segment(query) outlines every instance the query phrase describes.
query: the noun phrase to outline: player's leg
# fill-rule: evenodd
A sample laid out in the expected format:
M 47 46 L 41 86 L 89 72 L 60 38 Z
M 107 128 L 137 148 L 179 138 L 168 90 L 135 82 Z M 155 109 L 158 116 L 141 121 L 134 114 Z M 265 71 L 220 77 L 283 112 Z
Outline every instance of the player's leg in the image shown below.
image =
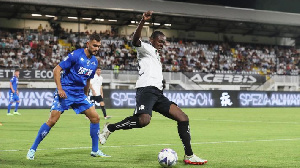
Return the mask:
M 157 102 L 153 108 L 154 111 L 158 112 L 167 117 L 176 121 L 177 121 L 177 127 L 179 136 L 183 144 L 185 152 L 185 156 L 184 161 L 187 164 L 200 164 L 198 165 L 205 164 L 208 160 L 204 160 L 194 155 L 191 146 L 191 140 L 189 123 L 189 119 L 187 115 L 173 102 L 172 102 L 166 97 L 161 93 Z
M 119 129 L 126 130 L 136 128 L 141 128 L 149 124 L 151 119 L 151 116 L 148 114 L 139 114 L 141 115 L 136 115 L 130 116 L 126 118 L 119 122 L 113 124 L 107 123 L 105 123 L 101 132 L 99 135 L 99 140 L 102 145 L 106 143 L 106 141 L 111 133 L 117 130 L 121 130 Z
M 125 130 L 136 128 L 141 128 L 146 126 L 150 123 L 152 114 L 152 108 L 155 103 L 157 99 L 157 96 L 151 92 L 151 88 L 139 88 L 137 89 L 136 100 L 136 108 L 133 116 L 130 116 L 117 123 L 111 124 L 106 123 L 104 126 L 102 131 L 99 136 L 101 145 L 102 144 L 104 144 L 111 133 L 115 131 L 120 129 Z
M 97 152 L 98 150 L 98 134 L 100 130 L 100 128 L 99 124 L 100 118 L 98 114 L 95 110 L 95 107 L 93 106 L 88 109 L 89 110 L 84 111 L 84 113 L 86 116 L 90 121 L 90 135 L 92 139 L 92 150 L 93 152 Z
M 50 130 L 56 123 L 59 119 L 61 115 L 64 111 L 68 109 L 71 103 L 72 102 L 67 99 L 60 99 L 58 94 L 57 91 L 54 94 L 54 98 L 53 103 L 50 110 L 51 111 L 50 116 L 46 123 L 43 124 L 40 128 L 37 135 L 35 140 L 33 144 L 27 154 L 27 159 L 32 160 L 34 160 L 35 152 L 37 148 L 40 143 L 46 136 L 49 132 Z
M 96 110 L 94 105 L 90 100 L 85 94 L 83 94 L 79 97 L 76 97 L 76 101 L 75 102 L 72 106 L 73 110 L 78 114 L 85 114 L 85 115 L 90 121 L 90 134 L 92 141 L 92 147 L 91 156 L 96 157 L 110 157 L 110 156 L 105 154 L 98 148 L 99 138 L 100 127 L 99 124 L 100 118 Z
M 90 134 L 92 141 L 92 147 L 91 156 L 96 157 L 109 157 L 111 156 L 104 154 L 101 150 L 100 151 L 98 146 L 99 138 L 100 137 L 98 137 L 100 129 L 99 124 L 100 118 L 98 114 L 95 110 L 95 107 L 93 106 L 88 109 L 89 110 L 84 111 L 84 114 L 89 118 L 91 123 L 90 124 Z
M 97 96 L 93 96 L 96 98 L 94 98 L 95 102 L 93 103 L 95 103 L 95 107 L 98 106 L 100 106 L 101 109 L 104 117 L 106 119 L 108 119 L 112 117 L 108 116 L 107 115 L 105 107 L 105 104 L 103 99 L 101 95 Z
M 8 108 L 7 115 L 14 115 L 10 113 L 11 107 L 14 101 L 13 100 L 13 93 L 10 93 L 9 100 Z
M 207 160 L 202 159 L 195 155 L 194 154 L 191 147 L 191 139 L 190 132 L 189 119 L 187 115 L 176 105 L 172 103 L 170 106 L 169 113 L 170 116 L 166 116 L 177 121 L 177 125 L 178 131 L 179 136 L 183 144 L 185 152 L 185 156 L 184 161 L 186 164 L 192 164 L 199 165 L 207 163 Z
M 28 152 L 27 157 L 27 159 L 31 160 L 35 160 L 34 159 L 35 152 L 38 146 L 43 139 L 47 136 L 50 131 L 50 130 L 56 123 L 59 119 L 62 113 L 56 110 L 52 110 L 49 118 L 47 122 L 43 124 L 40 128 L 33 144 Z
M 16 102 L 15 109 L 13 114 L 16 115 L 22 115 L 18 112 L 19 102 L 20 104 L 19 98 L 16 94 Z
M 185 149 L 185 154 L 191 156 L 189 155 L 193 155 L 193 153 L 191 147 L 190 141 L 191 139 L 190 134 L 189 119 L 187 115 L 177 106 L 175 104 L 171 104 L 170 106 L 169 113 L 171 117 L 168 117 L 177 121 L 177 123 L 178 133 L 181 139 Z
M 16 104 L 14 114 L 19 115 L 21 114 L 19 112 L 18 114 L 18 109 L 20 101 L 19 99 L 19 95 L 17 94 L 15 94 L 14 97 L 14 101 L 16 101 Z
M 136 107 L 133 116 L 128 117 L 121 121 L 117 123 L 108 125 L 108 130 L 111 132 L 115 132 L 113 131 L 118 130 L 122 129 L 125 130 L 135 128 L 141 128 L 146 126 L 150 123 L 152 114 L 152 108 L 155 103 L 157 99 L 157 97 L 147 88 L 140 88 L 137 90 L 136 99 Z
M 100 100 L 100 107 L 102 111 L 104 118 L 107 119 L 111 118 L 112 117 L 108 116 L 107 115 L 105 107 L 105 104 L 103 100 L 103 98 L 101 102 Z
M 11 107 L 13 103 L 14 102 L 9 102 L 8 108 L 7 115 L 14 115 L 10 113 Z

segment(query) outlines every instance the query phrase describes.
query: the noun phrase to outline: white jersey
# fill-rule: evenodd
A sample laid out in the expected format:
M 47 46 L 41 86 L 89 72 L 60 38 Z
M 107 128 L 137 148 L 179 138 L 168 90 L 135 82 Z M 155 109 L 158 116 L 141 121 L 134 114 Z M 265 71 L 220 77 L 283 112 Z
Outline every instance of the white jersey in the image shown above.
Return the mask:
M 151 86 L 154 86 L 161 90 L 163 89 L 162 80 L 163 80 L 162 67 L 159 54 L 157 50 L 152 45 L 145 43 L 141 41 L 141 45 L 140 47 L 136 47 L 137 53 L 138 62 L 139 66 L 138 71 L 139 69 L 139 77 L 136 83 L 136 88 Z
M 90 84 L 91 84 L 96 93 L 96 97 L 97 96 L 101 95 L 100 91 L 101 85 L 102 87 L 103 77 L 101 75 L 97 76 L 99 75 L 95 74 L 93 79 L 90 80 Z M 90 90 L 90 94 L 92 97 L 92 90 Z

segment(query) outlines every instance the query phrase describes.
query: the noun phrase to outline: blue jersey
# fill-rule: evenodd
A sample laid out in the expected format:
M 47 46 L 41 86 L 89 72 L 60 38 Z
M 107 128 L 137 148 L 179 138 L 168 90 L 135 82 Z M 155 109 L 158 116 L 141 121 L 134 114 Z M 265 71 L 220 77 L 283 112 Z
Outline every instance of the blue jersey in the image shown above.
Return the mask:
M 12 84 L 12 86 L 16 94 L 18 82 L 18 78 L 15 76 L 13 76 L 10 81 Z M 12 92 L 11 87 L 9 91 L 11 94 Z
M 78 49 L 68 54 L 68 55 L 64 60 L 59 63 L 59 66 L 64 70 L 61 79 L 62 88 L 65 90 L 77 90 L 82 89 L 86 86 L 87 82 L 87 80 L 93 78 L 98 65 L 97 59 L 93 56 L 89 59 L 86 55 L 83 48 L 82 49 Z

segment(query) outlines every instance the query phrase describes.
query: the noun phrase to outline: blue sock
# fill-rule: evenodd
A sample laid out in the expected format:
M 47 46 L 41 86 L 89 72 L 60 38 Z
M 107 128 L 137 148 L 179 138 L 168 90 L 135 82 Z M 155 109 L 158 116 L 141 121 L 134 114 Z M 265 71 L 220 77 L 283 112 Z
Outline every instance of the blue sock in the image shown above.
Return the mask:
M 9 103 L 8 108 L 8 113 L 10 113 L 10 111 L 12 103 Z
M 46 136 L 49 132 L 51 128 L 52 127 L 49 127 L 45 122 L 40 128 L 40 129 L 35 140 L 35 141 L 30 149 L 32 149 L 36 151 L 37 148 L 39 144 Z
M 94 123 L 90 123 L 90 135 L 92 139 L 92 150 L 93 152 L 97 152 L 98 150 L 99 139 L 98 135 L 100 131 L 99 123 L 95 124 Z
M 17 102 L 15 108 L 15 112 L 17 112 L 19 104 L 19 102 Z

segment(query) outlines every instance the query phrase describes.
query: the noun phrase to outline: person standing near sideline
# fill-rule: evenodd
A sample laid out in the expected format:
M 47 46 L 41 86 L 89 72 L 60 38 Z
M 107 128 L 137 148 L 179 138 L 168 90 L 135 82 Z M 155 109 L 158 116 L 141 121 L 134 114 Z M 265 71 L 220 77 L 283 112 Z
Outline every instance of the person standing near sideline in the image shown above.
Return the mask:
M 51 129 L 56 123 L 59 119 L 64 110 L 68 110 L 70 105 L 77 114 L 85 114 L 90 121 L 90 134 L 92 141 L 92 150 L 90 155 L 94 157 L 111 157 L 105 154 L 98 148 L 99 142 L 98 134 L 100 130 L 99 124 L 100 118 L 93 105 L 90 101 L 88 97 L 88 92 L 90 85 L 90 79 L 93 78 L 98 64 L 97 60 L 94 55 L 96 55 L 98 51 L 101 44 L 100 35 L 96 34 L 91 34 L 89 40 L 86 44 L 86 48 L 81 48 L 69 53 L 67 57 L 57 65 L 54 69 L 54 78 L 57 88 L 54 94 L 54 98 L 53 103 L 50 110 L 50 116 L 47 122 L 42 125 L 39 130 L 35 140 L 33 144 L 29 150 L 26 157 L 29 160 L 34 160 L 36 150 L 41 141 L 47 136 Z M 61 75 L 61 71 L 63 72 Z
M 19 73 L 20 73 L 18 69 L 16 69 L 14 73 L 14 76 L 11 78 L 10 83 L 9 98 L 9 102 L 7 114 L 8 116 L 17 115 L 21 115 L 18 111 L 18 107 L 20 102 L 19 98 L 18 83 Z M 15 109 L 13 113 L 14 114 L 10 113 L 11 107 L 14 102 L 16 102 Z
M 111 118 L 111 116 L 107 116 L 106 112 L 105 105 L 103 98 L 104 98 L 103 89 L 102 82 L 103 84 L 103 77 L 101 75 L 101 69 L 99 66 L 96 71 L 96 73 L 93 79 L 91 79 L 90 86 L 90 99 L 95 105 L 96 106 L 100 106 L 103 113 L 105 119 L 107 119 Z
M 140 22 L 133 36 L 132 44 L 135 46 L 138 54 L 139 69 L 139 77 L 136 83 L 136 107 L 132 116 L 126 118 L 119 122 L 112 124 L 106 123 L 104 126 L 102 131 L 99 135 L 100 144 L 105 144 L 110 134 L 118 130 L 125 130 L 137 128 L 142 128 L 146 126 L 150 123 L 152 115 L 152 110 L 157 112 L 168 118 L 169 118 L 177 122 L 177 127 L 178 133 L 183 145 L 185 153 L 183 161 L 187 164 L 200 165 L 207 163 L 207 160 L 202 159 L 195 155 L 192 150 L 191 143 L 189 120 L 188 116 L 173 102 L 163 95 L 163 81 L 162 66 L 160 56 L 164 45 L 166 41 L 166 37 L 161 31 L 154 31 L 150 37 L 150 44 L 145 43 L 140 40 L 142 30 L 145 22 L 151 19 L 153 11 L 149 11 L 144 13 Z

